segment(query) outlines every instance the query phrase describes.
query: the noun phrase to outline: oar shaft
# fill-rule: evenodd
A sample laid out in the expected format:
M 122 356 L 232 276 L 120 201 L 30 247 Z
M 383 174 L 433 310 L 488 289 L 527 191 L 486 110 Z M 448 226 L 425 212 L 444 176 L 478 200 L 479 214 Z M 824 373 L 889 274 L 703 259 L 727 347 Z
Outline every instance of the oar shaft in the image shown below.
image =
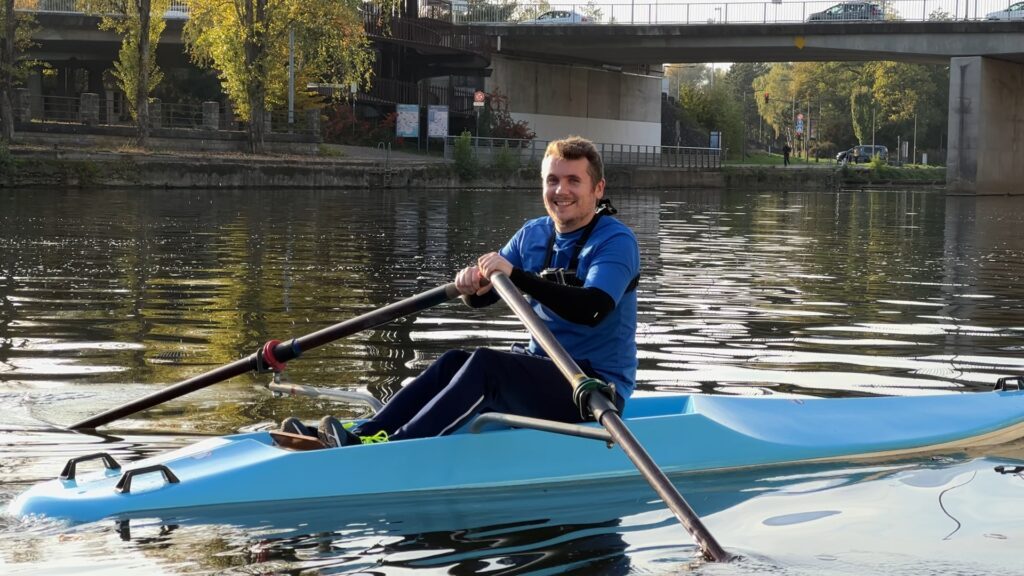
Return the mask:
M 683 526 L 699 545 L 705 557 L 714 561 L 726 561 L 730 557 L 706 528 L 698 517 L 620 418 L 613 403 L 603 395 L 590 393 L 587 401 L 593 414 L 599 415 L 599 423 L 606 428 L 615 441 L 624 451 L 640 472 L 672 511 Z M 557 340 L 548 328 L 533 311 L 529 304 L 507 276 L 499 272 L 491 275 L 490 280 L 502 298 L 509 306 L 575 389 L 582 379 L 583 371 Z
M 301 353 L 333 341 L 445 302 L 457 296 L 458 292 L 452 282 L 301 337 L 274 346 L 274 357 L 281 362 L 286 362 L 297 357 Z M 186 380 L 74 424 L 70 428 L 74 430 L 92 429 L 211 385 L 256 369 L 260 360 L 257 352 L 247 357 Z
M 729 560 L 730 556 L 722 547 L 691 508 L 665 474 L 656 464 L 644 448 L 626 426 L 610 400 L 602 394 L 590 393 L 588 400 L 589 407 L 594 414 L 600 414 L 600 422 L 608 431 L 652 487 L 665 503 L 688 532 L 695 540 L 706 558 L 717 562 Z

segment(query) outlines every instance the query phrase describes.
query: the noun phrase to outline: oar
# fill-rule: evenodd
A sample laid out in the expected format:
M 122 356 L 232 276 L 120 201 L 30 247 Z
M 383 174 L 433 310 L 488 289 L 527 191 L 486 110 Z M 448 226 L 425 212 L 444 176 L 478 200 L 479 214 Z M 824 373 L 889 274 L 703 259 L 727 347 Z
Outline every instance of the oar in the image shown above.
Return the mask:
M 272 345 L 273 357 L 277 362 L 283 363 L 298 357 L 301 353 L 333 341 L 388 322 L 407 315 L 424 310 L 452 299 L 459 295 L 454 283 L 449 283 L 367 313 L 284 343 Z M 70 428 L 74 430 L 93 429 L 118 419 L 247 372 L 259 369 L 265 362 L 262 350 L 244 358 L 181 382 L 74 424 Z
M 705 557 L 713 561 L 727 561 L 731 556 L 723 549 L 650 456 L 625 425 L 611 400 L 603 394 L 590 392 L 586 396 L 588 407 L 601 425 L 607 429 L 613 439 L 624 451 L 640 472 L 672 511 L 683 526 L 696 541 Z M 561 345 L 507 276 L 499 271 L 490 275 L 490 281 L 499 294 L 546 352 L 573 387 L 575 398 L 579 386 L 582 382 L 590 380 Z

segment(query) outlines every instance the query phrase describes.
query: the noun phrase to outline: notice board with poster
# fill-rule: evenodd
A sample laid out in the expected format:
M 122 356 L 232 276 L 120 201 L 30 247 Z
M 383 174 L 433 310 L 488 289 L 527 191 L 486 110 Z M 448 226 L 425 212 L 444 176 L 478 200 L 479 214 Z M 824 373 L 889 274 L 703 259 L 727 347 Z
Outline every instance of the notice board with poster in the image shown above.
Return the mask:
M 397 116 L 396 121 L 396 136 L 400 137 L 419 138 L 419 106 L 415 104 L 398 104 L 396 107 Z
M 430 105 L 428 108 L 428 138 L 444 138 L 448 136 L 448 106 L 444 105 Z

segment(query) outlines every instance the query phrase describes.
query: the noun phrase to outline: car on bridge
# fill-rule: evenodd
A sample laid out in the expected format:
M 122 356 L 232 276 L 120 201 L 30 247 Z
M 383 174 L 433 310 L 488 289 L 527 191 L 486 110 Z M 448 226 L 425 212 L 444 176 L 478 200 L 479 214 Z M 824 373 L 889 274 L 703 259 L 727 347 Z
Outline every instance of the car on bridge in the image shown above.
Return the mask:
M 823 11 L 812 14 L 807 17 L 807 21 L 877 21 L 885 19 L 884 12 L 879 4 L 871 2 L 844 2 L 833 6 Z
M 550 10 L 539 15 L 535 18 L 521 21 L 520 24 L 531 25 L 554 25 L 571 24 L 588 23 L 593 22 L 591 18 L 582 15 L 574 11 L 566 10 Z
M 1004 10 L 989 13 L 985 16 L 987 20 L 1024 20 L 1024 2 L 1018 2 L 1009 6 Z

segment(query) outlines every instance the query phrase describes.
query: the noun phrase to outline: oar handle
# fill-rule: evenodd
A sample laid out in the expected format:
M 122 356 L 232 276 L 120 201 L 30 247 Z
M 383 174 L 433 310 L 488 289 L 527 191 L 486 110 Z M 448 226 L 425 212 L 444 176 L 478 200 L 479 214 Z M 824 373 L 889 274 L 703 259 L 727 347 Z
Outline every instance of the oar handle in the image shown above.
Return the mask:
M 301 337 L 278 344 L 273 348 L 273 355 L 278 362 L 286 362 L 297 357 L 303 352 L 333 341 L 448 301 L 459 295 L 454 283 L 443 285 Z M 222 381 L 259 368 L 261 364 L 259 353 L 254 353 L 249 356 L 155 392 L 72 425 L 71 430 L 93 429 L 113 421 Z
M 612 437 L 658 494 L 697 543 L 706 558 L 713 561 L 728 561 L 730 557 L 706 528 L 698 517 L 620 418 L 617 410 L 612 401 L 602 394 L 589 393 L 587 401 L 592 414 L 598 415 L 599 423 L 606 428 Z M 574 392 L 579 384 L 587 378 L 576 362 L 567 352 L 533 310 L 505 273 L 495 272 L 488 278 L 502 298 L 548 355 L 573 387 Z

